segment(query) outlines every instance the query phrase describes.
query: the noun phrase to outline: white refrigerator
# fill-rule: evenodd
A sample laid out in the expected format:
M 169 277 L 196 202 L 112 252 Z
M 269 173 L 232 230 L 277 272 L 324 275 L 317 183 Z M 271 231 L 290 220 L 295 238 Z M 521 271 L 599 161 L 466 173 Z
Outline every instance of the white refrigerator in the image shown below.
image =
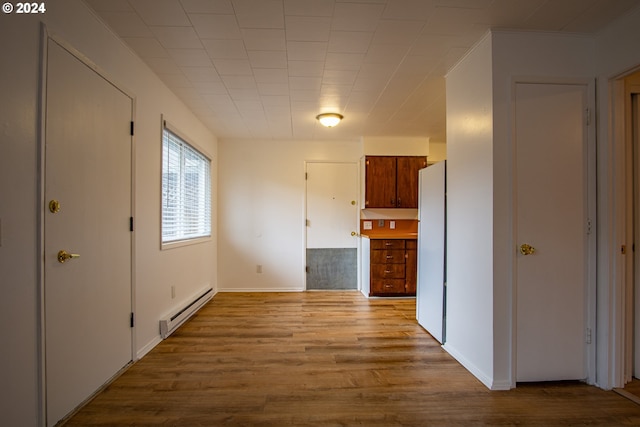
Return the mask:
M 441 161 L 419 171 L 419 215 L 418 238 L 418 278 L 416 300 L 416 316 L 418 323 L 443 345 L 445 341 L 446 317 L 446 161 Z

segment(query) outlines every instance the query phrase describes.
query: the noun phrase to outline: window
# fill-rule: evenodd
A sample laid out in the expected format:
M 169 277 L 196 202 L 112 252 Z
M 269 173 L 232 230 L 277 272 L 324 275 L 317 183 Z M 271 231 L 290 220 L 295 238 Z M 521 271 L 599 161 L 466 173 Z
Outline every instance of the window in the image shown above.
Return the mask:
M 162 162 L 162 244 L 169 243 L 211 236 L 211 163 L 209 159 L 171 131 L 164 126 L 162 138 L 163 147 Z

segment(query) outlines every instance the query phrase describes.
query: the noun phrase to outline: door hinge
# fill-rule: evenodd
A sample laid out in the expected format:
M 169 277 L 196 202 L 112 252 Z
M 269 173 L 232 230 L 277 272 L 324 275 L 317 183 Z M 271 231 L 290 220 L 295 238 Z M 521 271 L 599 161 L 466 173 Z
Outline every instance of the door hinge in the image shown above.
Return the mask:
M 621 254 L 625 255 L 626 253 L 626 245 L 621 245 Z
M 134 318 L 134 314 L 132 311 L 130 314 L 130 327 L 133 328 L 135 323 Z
M 590 219 L 588 217 L 586 224 L 586 234 L 591 234 L 592 230 L 592 223 Z
M 591 122 L 591 112 L 590 108 L 586 108 L 585 111 L 586 121 L 586 125 L 589 126 L 590 126 Z
M 133 232 L 134 230 L 134 218 L 132 217 L 130 217 L 129 225 L 130 227 L 130 231 Z
M 308 227 L 310 226 L 310 221 L 311 220 L 307 219 L 305 221 L 305 226 Z
M 592 335 L 591 328 L 587 328 L 586 333 L 586 344 L 591 344 L 592 340 Z
M 305 266 L 305 272 L 308 273 L 310 272 L 310 270 L 309 266 Z
M 305 172 L 305 180 L 308 180 L 308 173 Z
M 133 136 L 134 134 L 134 123 L 132 120 L 130 123 L 130 135 Z

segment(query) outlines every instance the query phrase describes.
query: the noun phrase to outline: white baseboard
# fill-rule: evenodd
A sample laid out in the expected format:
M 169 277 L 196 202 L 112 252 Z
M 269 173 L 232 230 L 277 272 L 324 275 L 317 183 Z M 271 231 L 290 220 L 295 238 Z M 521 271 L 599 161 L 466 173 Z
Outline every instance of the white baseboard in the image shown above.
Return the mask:
M 245 292 L 250 292 L 254 293 L 267 292 L 271 293 L 276 292 L 303 292 L 306 290 L 303 288 L 254 288 L 230 288 L 218 287 L 217 291 L 218 293 L 223 292 L 238 292 L 236 293 Z
M 445 343 L 442 348 L 453 357 L 466 369 L 488 388 L 491 390 L 508 390 L 512 388 L 511 383 L 507 383 L 502 381 L 496 381 L 489 375 L 488 375 L 465 357 L 456 349 L 450 345 Z
M 153 338 L 150 342 L 137 351 L 136 355 L 137 359 L 135 360 L 139 360 L 143 357 L 162 341 L 162 338 L 158 334 L 157 336 Z

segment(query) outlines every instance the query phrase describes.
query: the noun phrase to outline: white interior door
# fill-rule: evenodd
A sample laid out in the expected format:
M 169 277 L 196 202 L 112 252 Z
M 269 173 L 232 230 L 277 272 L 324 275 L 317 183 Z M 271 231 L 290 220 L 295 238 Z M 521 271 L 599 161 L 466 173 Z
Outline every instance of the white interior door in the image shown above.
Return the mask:
M 358 204 L 358 163 L 313 163 L 306 164 L 307 176 L 306 203 L 307 217 L 307 289 L 357 289 L 357 253 L 359 209 Z
M 131 305 L 131 235 L 129 223 L 131 212 L 131 145 L 130 126 L 132 111 L 132 100 L 52 39 L 48 42 L 48 55 L 46 111 L 44 250 L 45 353 L 47 425 L 54 425 L 132 360 L 132 345 L 130 321 Z M 58 254 L 61 249 L 80 256 L 59 263 Z M 56 201 L 60 204 L 57 212 L 49 207 L 50 201 Z
M 518 252 L 516 266 L 516 300 L 517 346 L 516 381 L 535 381 L 581 379 L 586 378 L 586 345 L 587 235 L 587 175 L 586 162 L 587 136 L 585 115 L 588 99 L 587 85 L 549 84 L 523 84 L 516 84 L 515 105 L 516 170 L 516 242 L 520 251 L 521 245 L 530 245 L 535 251 L 526 255 Z
M 439 343 L 444 343 L 445 271 L 445 242 L 446 220 L 445 161 L 435 164 L 419 171 L 419 221 L 418 244 L 418 282 L 416 298 L 416 312 L 418 323 L 426 329 Z

